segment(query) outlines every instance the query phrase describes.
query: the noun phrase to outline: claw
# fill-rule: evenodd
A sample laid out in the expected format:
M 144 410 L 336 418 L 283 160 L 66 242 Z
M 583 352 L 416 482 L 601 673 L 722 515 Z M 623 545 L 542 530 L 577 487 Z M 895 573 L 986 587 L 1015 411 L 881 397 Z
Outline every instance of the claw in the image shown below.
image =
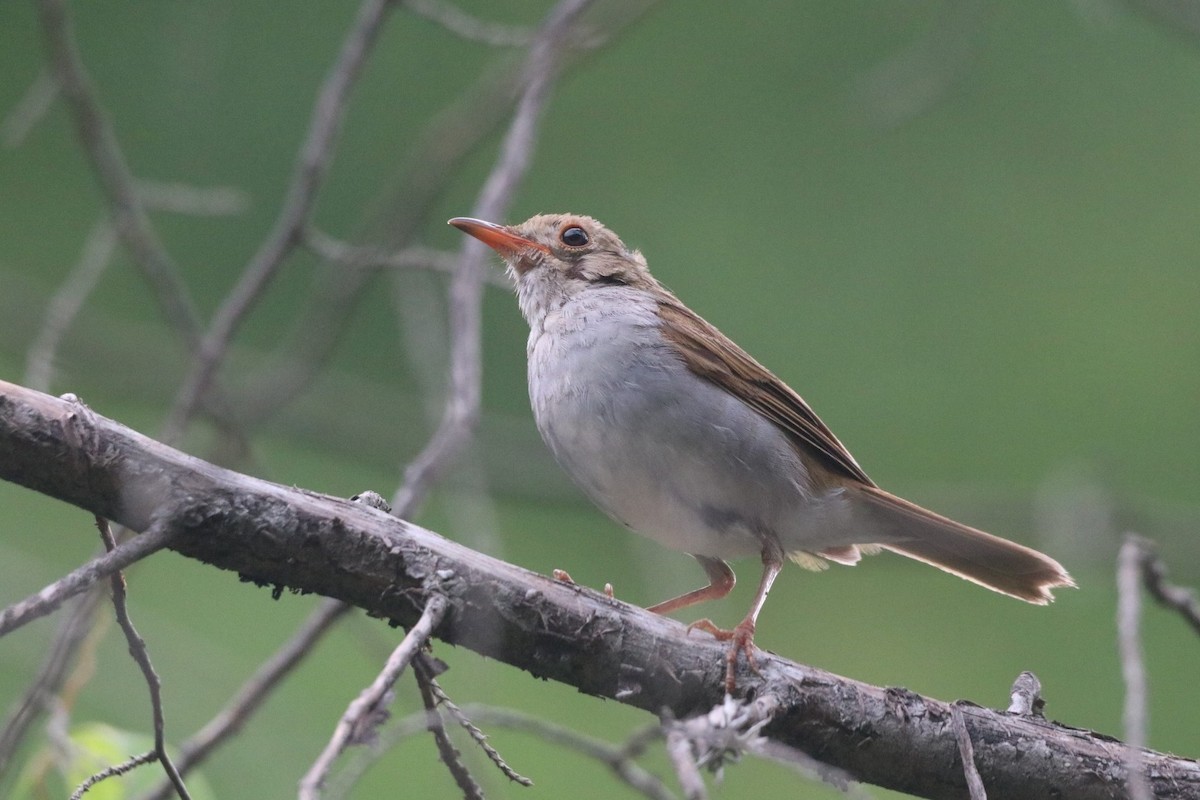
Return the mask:
M 749 667 L 757 675 L 762 676 L 754 652 L 753 638 L 756 626 L 752 619 L 746 618 L 731 630 L 719 628 L 710 619 L 701 619 L 689 625 L 687 629 L 689 633 L 694 629 L 704 630 L 714 636 L 717 640 L 730 643 L 725 658 L 726 666 L 725 687 L 726 693 L 732 694 L 736 688 L 737 658 L 739 653 L 744 653 Z

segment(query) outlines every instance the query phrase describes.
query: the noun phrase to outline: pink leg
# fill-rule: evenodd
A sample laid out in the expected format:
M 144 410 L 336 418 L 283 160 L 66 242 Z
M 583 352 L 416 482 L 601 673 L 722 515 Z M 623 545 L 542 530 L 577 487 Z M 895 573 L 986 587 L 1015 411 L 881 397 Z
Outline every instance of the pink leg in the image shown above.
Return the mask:
M 752 606 L 746 617 L 731 630 L 720 629 L 707 618 L 692 624 L 689 628 L 697 628 L 707 631 L 720 640 L 731 642 L 726 657 L 726 674 L 725 687 L 727 693 L 732 694 L 736 686 L 737 655 L 743 652 L 751 669 L 757 674 L 759 670 L 753 651 L 753 638 L 755 631 L 757 618 L 764 604 L 772 584 L 782 568 L 782 559 L 773 552 L 763 551 L 763 573 Z
M 709 579 L 709 585 L 659 603 L 646 609 L 651 612 L 664 615 L 706 600 L 722 598 L 729 594 L 735 584 L 735 576 L 728 564 L 719 559 L 703 556 L 693 555 L 705 571 Z

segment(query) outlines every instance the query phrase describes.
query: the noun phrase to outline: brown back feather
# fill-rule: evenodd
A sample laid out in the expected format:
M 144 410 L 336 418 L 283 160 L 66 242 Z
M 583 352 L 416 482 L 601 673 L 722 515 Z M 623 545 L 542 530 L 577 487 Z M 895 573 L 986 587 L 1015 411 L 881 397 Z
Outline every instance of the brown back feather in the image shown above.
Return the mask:
M 844 446 L 799 395 L 708 322 L 674 298 L 659 300 L 660 313 L 668 324 L 663 327 L 663 334 L 678 346 L 688 368 L 695 374 L 712 382 L 741 399 L 781 429 L 808 454 L 815 455 L 832 473 L 871 486 L 875 485 Z

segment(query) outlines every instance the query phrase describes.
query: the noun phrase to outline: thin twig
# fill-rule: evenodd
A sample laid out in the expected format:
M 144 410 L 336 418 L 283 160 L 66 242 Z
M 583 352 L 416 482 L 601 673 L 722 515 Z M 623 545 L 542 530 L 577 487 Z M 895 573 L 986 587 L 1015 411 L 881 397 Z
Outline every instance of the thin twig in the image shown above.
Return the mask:
M 438 686 L 424 653 L 418 653 L 413 662 L 414 674 L 427 714 L 428 727 L 433 737 L 440 757 L 466 800 L 483 800 L 484 796 L 482 789 L 474 779 L 469 770 L 462 761 L 461 754 L 451 741 L 445 728 L 444 721 L 438 709 L 439 696 L 445 696 Z
M 533 735 L 551 744 L 567 748 L 604 764 L 628 786 L 653 800 L 673 800 L 673 795 L 660 779 L 637 764 L 633 759 L 643 751 L 647 743 L 663 738 L 661 727 L 656 724 L 636 733 L 623 745 L 614 745 L 572 729 L 514 710 L 472 704 L 452 712 L 455 717 L 482 724 L 514 730 Z M 403 740 L 427 730 L 428 712 L 410 716 L 391 724 L 385 730 L 368 758 L 362 758 L 348 770 L 361 772 L 374 759 Z
M 242 686 L 221 711 L 181 746 L 176 765 L 181 774 L 185 775 L 205 761 L 215 749 L 237 734 L 284 677 L 310 652 L 321 637 L 353 607 L 340 601 L 325 599 L 289 640 L 266 660 Z M 164 782 L 145 797 L 145 800 L 165 800 L 171 789 L 169 782 Z
M 671 794 L 660 779 L 637 764 L 634 759 L 643 752 L 647 743 L 662 737 L 660 725 L 651 725 L 635 733 L 622 745 L 614 745 L 568 728 L 547 722 L 539 718 L 511 710 L 469 705 L 462 713 L 466 717 L 488 724 L 534 734 L 546 741 L 575 750 L 608 766 L 616 776 L 632 788 L 655 800 L 671 798 Z
M 93 226 L 87 237 L 77 262 L 49 302 L 40 330 L 27 351 L 25 383 L 32 388 L 48 391 L 52 378 L 54 361 L 60 342 L 111 261 L 118 242 L 111 220 L 106 212 Z M 135 188 L 147 207 L 191 215 L 212 216 L 242 213 L 248 206 L 245 194 L 230 187 L 193 187 L 185 184 L 139 181 Z
M 221 711 L 181 746 L 177 766 L 181 774 L 185 775 L 205 761 L 215 750 L 237 734 L 286 676 L 300 664 L 302 660 L 314 650 L 318 641 L 354 607 L 342 601 L 326 598 L 303 622 L 292 637 L 267 658 L 239 689 Z M 350 499 L 390 514 L 390 508 L 379 493 L 366 491 Z M 166 800 L 172 788 L 169 781 L 165 781 L 140 800 Z
M 1167 576 L 1166 565 L 1148 540 L 1142 540 L 1140 561 L 1143 583 L 1150 594 L 1158 603 L 1179 613 L 1198 635 L 1200 632 L 1200 604 L 1194 591 L 1188 588 L 1173 584 L 1166 580 Z
M 1127 771 L 1127 786 L 1131 800 L 1152 800 L 1153 796 L 1144 769 L 1143 749 L 1146 745 L 1147 733 L 1146 680 L 1140 635 L 1140 565 L 1145 540 L 1135 535 L 1127 535 L 1118 553 L 1117 578 L 1118 602 L 1116 619 L 1119 650 L 1125 689 L 1123 720 Z
M 871 800 L 872 796 L 850 773 L 814 758 L 798 749 L 774 740 L 765 739 L 751 747 L 750 752 L 759 757 L 770 760 L 790 768 L 809 780 L 819 780 L 832 786 L 853 800 Z
M 822 781 L 853 797 L 866 797 L 853 776 L 845 770 L 819 760 L 798 749 L 768 738 L 761 732 L 781 711 L 783 704 L 777 695 L 765 692 L 752 701 L 739 701 L 728 695 L 707 713 L 676 721 L 668 716 L 662 721 L 668 744 L 667 748 L 685 791 L 690 795 L 705 791 L 698 770 L 702 767 L 715 774 L 720 781 L 726 763 L 736 763 L 747 753 L 786 765 L 811 780 Z
M 307 135 L 301 147 L 290 185 L 274 227 L 247 266 L 237 284 L 222 302 L 202 340 L 168 417 L 165 430 L 176 435 L 182 430 L 207 391 L 239 325 L 257 302 L 287 256 L 298 244 L 330 162 L 352 90 L 394 0 L 364 0 L 320 91 L 313 110 Z
M 150 220 L 137 183 L 127 163 L 106 112 L 99 102 L 79 52 L 66 0 L 38 0 L 39 15 L 55 76 L 74 119 L 79 139 L 95 173 L 117 236 L 148 284 L 164 318 L 194 357 L 198 357 L 202 342 L 202 325 L 192 299 L 178 267 L 162 242 Z M 213 391 L 203 399 L 216 416 L 226 419 L 229 415 L 227 399 Z M 177 441 L 183 427 L 167 427 L 161 438 L 167 442 Z
M 447 179 L 483 142 L 488 140 L 513 104 L 523 83 L 524 65 L 485 72 L 478 81 L 434 117 L 393 181 L 378 193 L 372 222 L 364 227 L 379 234 L 393 250 L 408 246 L 442 195 Z M 322 270 L 295 318 L 299 321 L 281 343 L 269 367 L 259 371 L 239 402 L 239 418 L 249 425 L 273 417 L 307 387 L 331 357 L 373 272 L 363 269 L 354 271 Z M 563 58 L 572 67 L 595 52 L 642 16 L 658 0 L 632 0 L 605 5 L 606 18 L 600 22 L 590 19 L 586 41 L 573 30 L 564 45 Z
M 489 135 L 513 101 L 517 79 L 513 70 L 497 79 L 486 75 L 475 89 L 462 94 L 449 108 L 436 116 L 423 134 L 396 182 L 403 190 L 397 190 L 395 198 L 377 203 L 387 207 L 387 239 L 394 250 L 410 241 L 444 187 L 447 178 Z M 295 319 L 303 321 L 294 326 L 276 352 L 271 365 L 260 373 L 246 392 L 240 418 L 256 423 L 276 415 L 281 407 L 299 396 L 331 358 L 354 309 L 375 270 L 365 267 L 347 271 L 343 269 L 323 270 Z
M 105 779 L 124 774 L 139 766 L 158 760 L 158 754 L 152 750 L 133 757 L 120 764 L 107 767 L 87 778 L 70 796 L 70 800 L 79 800 L 91 787 Z
M 195 186 L 184 183 L 139 179 L 135 189 L 148 209 L 192 216 L 209 217 L 231 216 L 245 213 L 250 207 L 250 200 L 243 191 L 231 186 Z
M 304 233 L 304 243 L 312 251 L 328 261 L 356 269 L 368 268 L 375 269 L 383 268 L 396 270 L 417 269 L 443 273 L 453 273 L 458 265 L 458 254 L 426 247 L 412 246 L 393 251 L 377 247 L 356 245 L 342 241 L 311 227 Z M 485 271 L 484 276 L 485 283 L 500 288 L 512 290 L 512 282 L 500 271 Z
M 38 0 L 39 16 L 56 76 L 74 118 L 80 141 L 91 163 L 106 199 L 117 234 L 150 285 L 166 321 L 193 351 L 199 344 L 201 328 L 198 315 L 177 267 L 160 240 L 138 195 L 136 184 L 105 111 L 99 103 L 79 53 L 65 0 Z
M 449 288 L 449 325 L 452 337 L 449 391 L 441 422 L 426 448 L 408 465 L 402 486 L 391 502 L 400 516 L 409 517 L 416 509 L 416 497 L 423 496 L 428 485 L 435 482 L 473 435 L 478 420 L 480 396 L 480 343 L 482 282 L 480 276 L 487 247 L 469 237 L 462 246 L 460 263 Z M 541 25 L 522 70 L 527 80 L 497 160 L 472 210 L 472 216 L 500 220 L 529 164 L 536 139 L 538 122 L 559 71 L 563 43 L 570 40 L 566 32 L 594 0 L 565 0 L 554 7 Z
M 372 205 L 379 209 L 368 229 L 387 232 L 380 234 L 393 251 L 409 245 L 455 171 L 489 137 L 518 99 L 526 71 L 523 63 L 484 73 L 476 83 L 435 116 L 418 139 L 418 143 L 405 161 L 405 166 Z M 301 310 L 294 315 L 299 322 L 281 344 L 269 368 L 261 370 L 239 404 L 239 418 L 251 425 L 276 415 L 281 407 L 300 395 L 331 357 L 373 271 L 365 268 L 354 270 L 322 270 Z M 611 40 L 654 4 L 655 0 L 632 0 L 606 7 L 606 35 L 591 35 L 587 41 L 574 46 L 570 41 L 581 39 L 573 30 L 564 44 L 563 58 L 573 66 Z
M 12 756 L 49 700 L 59 691 L 78 650 L 90 632 L 95 613 L 105 593 L 101 585 L 94 585 L 91 590 L 84 594 L 64 615 L 49 647 L 45 658 L 34 679 L 0 724 L 0 776 L 3 775 Z
M 91 560 L 44 588 L 39 592 L 11 605 L 0 612 L 0 637 L 32 620 L 53 612 L 65 601 L 90 587 L 94 583 L 117 572 L 165 547 L 171 538 L 170 533 L 166 528 L 153 527 L 143 533 L 135 536 L 106 553 Z
M 753 752 L 764 739 L 760 732 L 774 717 L 781 705 L 774 695 L 764 695 L 752 702 L 741 702 L 726 694 L 723 701 L 705 714 L 677 721 L 668 715 L 663 724 L 667 741 L 667 751 L 686 795 L 690 797 L 705 797 L 705 788 L 698 769 L 704 767 L 721 779 L 725 762 L 739 761 L 744 753 Z
M 161 693 L 161 682 L 152 665 L 145 642 L 136 630 L 128 613 L 126 585 L 123 575 L 118 571 L 111 576 L 112 599 L 118 623 L 125 634 L 130 654 L 141 669 L 149 690 L 153 717 L 155 754 L 172 783 L 181 800 L 190 800 L 190 796 L 166 749 L 164 716 Z M 107 521 L 98 515 L 95 520 L 105 547 L 111 552 L 118 546 Z
M 962 764 L 962 768 L 968 789 L 970 800 L 987 800 L 987 793 L 975 763 L 974 748 L 960 707 L 956 704 L 951 704 L 951 711 L 952 726 L 956 739 Z
M 0 124 L 0 145 L 10 149 L 20 146 L 33 128 L 46 114 L 59 94 L 60 84 L 50 69 L 43 68 Z
M 681 787 L 687 800 L 705 800 L 707 793 L 692 747 L 692 743 L 682 728 L 673 727 L 666 733 L 666 751 Z
M 412 12 L 438 24 L 447 30 L 463 39 L 500 47 L 523 46 L 531 40 L 533 32 L 527 28 L 482 20 L 443 0 L 404 0 L 403 5 Z
M 533 781 L 512 769 L 501 755 L 487 740 L 487 736 L 471 720 L 449 697 L 435 679 L 431 677 L 429 681 L 430 688 L 439 708 L 444 708 L 456 722 L 484 752 L 490 761 L 510 780 L 523 786 L 533 786 Z
M 27 352 L 25 379 L 26 384 L 41 391 L 48 391 L 52 380 L 54 359 L 61 339 L 82 308 L 110 261 L 117 245 L 117 234 L 106 216 L 94 223 L 86 238 L 78 260 L 66 279 L 50 300 L 39 331 Z
M 369 717 L 378 713 L 382 702 L 404 669 L 428 640 L 433 631 L 440 623 L 448 606 L 446 598 L 439 594 L 432 594 L 427 602 L 421 617 L 390 656 L 384 668 L 371 685 L 352 701 L 336 727 L 330 741 L 300 782 L 299 793 L 300 800 L 315 800 L 320 797 L 321 789 L 334 762 L 355 735 L 361 733 L 361 728 Z

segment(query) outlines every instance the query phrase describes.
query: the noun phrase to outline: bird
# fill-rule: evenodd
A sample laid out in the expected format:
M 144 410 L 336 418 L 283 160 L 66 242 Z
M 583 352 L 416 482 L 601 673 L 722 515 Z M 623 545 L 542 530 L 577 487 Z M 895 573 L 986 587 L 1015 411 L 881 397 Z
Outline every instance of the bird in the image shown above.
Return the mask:
M 881 489 L 800 395 L 652 277 L 644 257 L 596 219 L 578 214 L 540 214 L 512 226 L 466 217 L 452 218 L 449 223 L 500 253 L 514 282 L 519 307 L 530 329 L 527 347 L 528 389 L 536 426 L 558 464 L 600 509 L 623 526 L 696 559 L 709 584 L 647 608 L 664 615 L 730 593 L 736 580 L 728 560 L 758 556 L 763 568 L 749 611 L 732 629 L 721 629 L 706 618 L 691 624 L 726 643 L 724 687 L 734 693 L 740 654 L 753 672 L 761 675 L 754 652 L 754 631 L 768 594 L 786 559 L 808 569 L 857 564 L 863 555 L 885 550 L 915 559 L 1005 595 L 1043 606 L 1053 600 L 1053 589 L 1076 584 L 1059 562 L 1033 549 L 952 520 Z

